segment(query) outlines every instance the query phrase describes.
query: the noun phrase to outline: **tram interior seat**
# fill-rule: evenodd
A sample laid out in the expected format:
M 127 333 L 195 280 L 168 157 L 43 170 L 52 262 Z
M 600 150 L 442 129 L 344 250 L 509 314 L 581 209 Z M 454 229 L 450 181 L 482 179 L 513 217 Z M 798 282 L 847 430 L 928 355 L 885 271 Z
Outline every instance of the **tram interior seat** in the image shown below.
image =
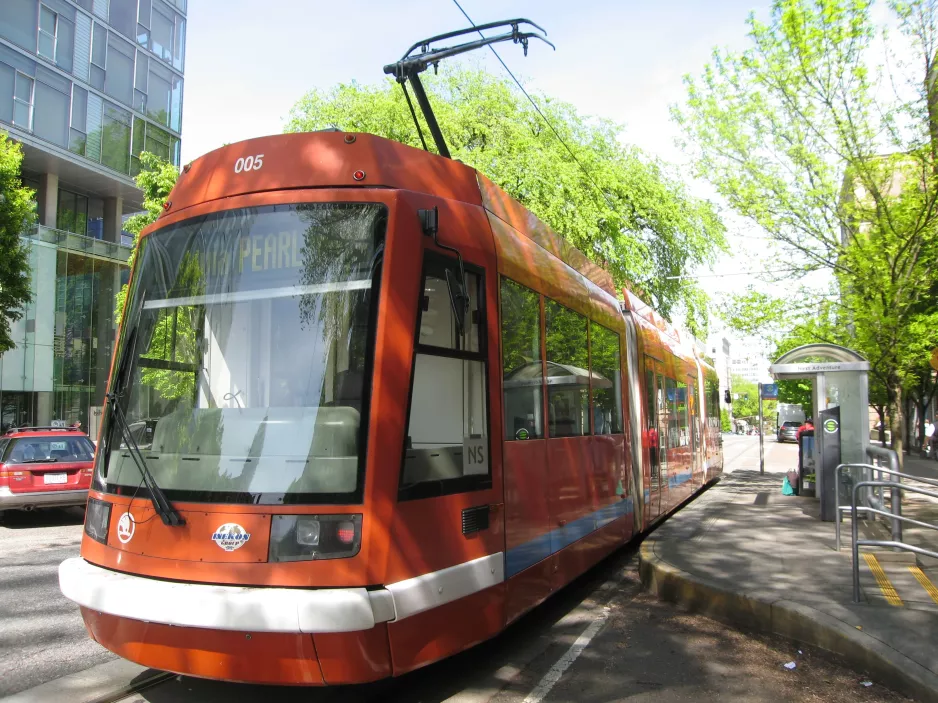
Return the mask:
M 187 468 L 186 472 L 191 478 L 179 476 L 173 487 L 253 492 L 282 492 L 288 488 L 292 492 L 340 493 L 353 491 L 357 485 L 360 414 L 355 408 L 344 406 L 315 408 L 287 407 L 178 409 L 158 421 L 154 430 L 152 447 L 146 454 L 158 453 L 162 461 L 175 456 L 186 462 L 202 461 L 201 469 Z M 252 461 L 256 463 L 256 470 L 247 470 Z M 305 464 L 298 462 L 299 458 L 306 458 Z M 284 479 L 290 475 L 289 487 Z

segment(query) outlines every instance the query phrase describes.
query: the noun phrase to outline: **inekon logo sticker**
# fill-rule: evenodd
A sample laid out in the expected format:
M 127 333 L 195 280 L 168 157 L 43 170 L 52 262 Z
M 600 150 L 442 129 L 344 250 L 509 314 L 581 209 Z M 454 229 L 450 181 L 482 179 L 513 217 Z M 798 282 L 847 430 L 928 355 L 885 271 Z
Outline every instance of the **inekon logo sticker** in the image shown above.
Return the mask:
M 123 544 L 127 543 L 133 538 L 135 530 L 135 521 L 133 517 L 129 512 L 125 512 L 119 519 L 116 530 L 119 541 Z
M 235 551 L 244 545 L 250 538 L 250 534 L 240 525 L 236 523 L 225 523 L 216 529 L 212 535 L 212 539 L 219 547 L 228 552 Z
M 826 420 L 825 420 L 823 425 L 824 429 L 827 433 L 833 433 L 837 432 L 839 425 L 835 419 L 831 418 Z

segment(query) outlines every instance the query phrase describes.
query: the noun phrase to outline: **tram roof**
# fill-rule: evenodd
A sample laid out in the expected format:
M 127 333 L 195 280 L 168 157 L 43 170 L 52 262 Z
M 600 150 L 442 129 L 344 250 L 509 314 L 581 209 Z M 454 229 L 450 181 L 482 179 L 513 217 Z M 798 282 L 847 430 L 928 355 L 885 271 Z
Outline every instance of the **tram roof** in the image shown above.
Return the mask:
M 185 166 L 160 217 L 166 217 L 196 204 L 231 196 L 263 191 L 305 188 L 342 187 L 392 188 L 412 191 L 481 206 L 613 296 L 618 297 L 611 275 L 549 227 L 487 177 L 463 163 L 372 134 L 332 131 L 270 135 L 230 144 L 203 155 Z M 243 168 L 246 157 L 253 157 L 251 170 Z M 262 167 L 253 168 L 257 154 L 262 155 Z M 235 169 L 240 158 L 242 169 Z

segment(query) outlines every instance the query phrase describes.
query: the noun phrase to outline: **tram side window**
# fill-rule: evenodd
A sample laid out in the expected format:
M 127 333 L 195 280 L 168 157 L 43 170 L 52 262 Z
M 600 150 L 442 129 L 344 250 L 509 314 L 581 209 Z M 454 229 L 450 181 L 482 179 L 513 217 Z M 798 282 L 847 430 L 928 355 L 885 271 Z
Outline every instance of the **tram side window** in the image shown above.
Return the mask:
M 479 306 L 482 287 L 481 274 L 467 271 L 467 290 L 470 300 L 470 312 L 466 318 L 466 331 L 461 335 L 457 330 L 446 285 L 445 270 L 449 267 L 458 278 L 457 264 L 435 254 L 428 254 L 425 263 L 425 276 L 421 297 L 408 426 L 400 486 L 400 498 L 406 499 L 427 497 L 483 488 L 491 485 L 487 426 L 486 369 L 484 354 L 484 333 Z
M 622 433 L 622 397 L 619 334 L 591 321 L 590 326 L 590 337 L 593 416 L 593 434 L 598 434 Z
M 688 384 L 678 381 L 676 385 L 675 401 L 676 413 L 675 421 L 677 430 L 676 435 L 677 442 L 676 446 L 684 447 L 689 445 L 688 398 Z
M 546 300 L 545 315 L 549 432 L 551 437 L 567 437 L 588 435 L 590 431 L 589 412 L 589 367 L 586 318 L 552 300 Z
M 657 374 L 656 384 L 657 396 L 656 414 L 657 428 L 659 435 L 659 445 L 660 449 L 659 458 L 662 462 L 667 458 L 666 451 L 670 445 L 669 428 L 669 418 L 670 414 L 666 392 L 665 377 L 661 374 Z
M 665 397 L 667 405 L 667 419 L 668 449 L 680 446 L 679 437 L 679 429 L 677 399 L 677 384 L 672 378 L 665 378 Z
M 543 374 L 540 341 L 540 303 L 538 294 L 506 278 L 501 279 L 501 327 L 502 343 L 505 431 L 505 440 L 523 440 L 543 437 L 543 419 L 542 390 Z
M 721 425 L 719 391 L 719 382 L 712 379 L 706 379 L 707 412 L 708 420 L 707 424 L 709 428 L 719 430 Z
M 645 370 L 645 423 L 644 434 L 646 439 L 645 444 L 649 449 L 652 479 L 658 476 L 659 448 L 659 436 L 656 424 L 656 398 L 653 371 Z
M 470 291 L 470 306 L 462 334 L 458 332 L 445 276 L 446 265 L 434 257 L 426 262 L 419 330 L 418 344 L 454 350 L 479 352 L 480 330 L 479 295 L 478 297 L 479 275 L 466 271 L 467 286 Z

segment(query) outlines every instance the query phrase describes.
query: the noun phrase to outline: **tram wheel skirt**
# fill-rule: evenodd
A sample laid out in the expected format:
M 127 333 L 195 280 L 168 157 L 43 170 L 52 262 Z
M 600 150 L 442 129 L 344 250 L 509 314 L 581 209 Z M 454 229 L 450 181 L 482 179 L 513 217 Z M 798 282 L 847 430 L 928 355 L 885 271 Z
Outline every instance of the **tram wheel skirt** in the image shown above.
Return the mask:
M 239 632 L 172 626 L 107 615 L 81 606 L 86 627 L 95 641 L 121 657 L 145 666 L 196 677 L 245 683 L 303 685 L 311 686 L 369 682 L 390 676 L 392 672 L 388 644 L 387 626 L 382 623 L 368 630 L 353 632 L 320 634 Z

